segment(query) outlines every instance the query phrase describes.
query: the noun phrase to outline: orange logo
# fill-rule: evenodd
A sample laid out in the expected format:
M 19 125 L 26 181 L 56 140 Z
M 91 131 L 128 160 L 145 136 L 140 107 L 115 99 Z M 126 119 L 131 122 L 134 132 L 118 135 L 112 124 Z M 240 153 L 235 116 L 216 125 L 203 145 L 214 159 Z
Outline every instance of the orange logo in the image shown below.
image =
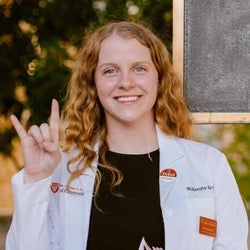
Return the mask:
M 51 190 L 53 193 L 57 193 L 58 192 L 61 185 L 62 184 L 58 183 L 55 182 L 51 184 Z
M 177 176 L 177 172 L 173 169 L 165 169 L 161 171 L 160 174 L 160 178 L 165 181 L 174 180 Z
M 217 221 L 209 218 L 203 217 L 201 215 L 200 219 L 199 232 L 201 234 L 207 235 L 212 237 L 216 237 L 217 229 Z

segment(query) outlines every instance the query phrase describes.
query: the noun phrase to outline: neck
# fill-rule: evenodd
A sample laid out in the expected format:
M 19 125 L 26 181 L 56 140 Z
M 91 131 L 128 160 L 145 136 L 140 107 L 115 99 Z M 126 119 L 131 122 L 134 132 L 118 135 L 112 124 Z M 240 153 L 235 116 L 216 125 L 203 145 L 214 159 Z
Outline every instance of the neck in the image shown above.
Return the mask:
M 114 152 L 129 154 L 142 154 L 154 151 L 154 150 L 158 149 L 158 145 L 157 134 L 155 124 L 153 120 L 152 122 L 148 123 L 130 124 L 125 124 L 127 125 L 122 124 L 117 126 L 117 123 L 114 127 L 112 123 L 112 125 L 108 125 L 108 133 L 107 140 L 109 145 L 109 149 Z

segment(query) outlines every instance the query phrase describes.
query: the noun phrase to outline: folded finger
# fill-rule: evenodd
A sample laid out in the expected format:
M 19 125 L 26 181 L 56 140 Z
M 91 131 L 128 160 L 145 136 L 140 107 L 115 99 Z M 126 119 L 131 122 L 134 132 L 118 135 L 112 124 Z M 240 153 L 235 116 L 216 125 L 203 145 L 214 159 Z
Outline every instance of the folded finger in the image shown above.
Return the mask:
M 39 146 L 42 147 L 43 143 L 44 140 L 41 132 L 39 127 L 36 125 L 34 125 L 29 129 L 28 134 L 29 136 L 33 136 L 32 137 Z
M 45 123 L 43 123 L 42 125 L 41 123 L 39 130 L 40 128 L 40 132 L 43 138 L 43 141 L 51 141 L 51 136 L 52 138 L 51 133 L 51 131 L 49 125 Z

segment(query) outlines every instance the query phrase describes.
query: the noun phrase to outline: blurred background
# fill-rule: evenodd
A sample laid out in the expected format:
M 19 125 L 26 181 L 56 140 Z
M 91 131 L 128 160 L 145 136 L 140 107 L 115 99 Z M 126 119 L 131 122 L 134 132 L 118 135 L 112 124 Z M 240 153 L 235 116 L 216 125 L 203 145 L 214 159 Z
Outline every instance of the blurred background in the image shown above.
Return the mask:
M 94 28 L 108 21 L 121 20 L 138 20 L 150 24 L 157 35 L 163 40 L 170 52 L 172 52 L 172 0 L 139 0 L 135 1 L 115 0 L 97 1 L 87 0 L 0 0 L 0 249 L 4 249 L 4 242 L 14 208 L 10 184 L 12 175 L 21 169 L 23 164 L 18 140 L 8 118 L 10 114 L 15 113 L 26 127 L 32 124 L 39 124 L 47 120 L 50 112 L 51 98 L 57 98 L 62 106 L 66 87 L 82 37 L 89 28 Z M 197 140 L 213 145 L 225 153 L 230 162 L 248 211 L 250 206 L 250 125 L 244 124 L 211 125 L 196 125 Z

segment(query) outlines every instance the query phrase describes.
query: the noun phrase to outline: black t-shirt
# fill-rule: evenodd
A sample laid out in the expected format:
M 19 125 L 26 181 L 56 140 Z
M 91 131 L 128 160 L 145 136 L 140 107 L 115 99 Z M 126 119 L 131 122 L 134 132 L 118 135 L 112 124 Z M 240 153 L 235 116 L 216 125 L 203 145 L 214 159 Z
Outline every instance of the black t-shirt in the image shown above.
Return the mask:
M 93 202 L 92 203 L 87 250 L 138 250 L 143 238 L 150 248 L 155 247 L 164 249 L 164 226 L 160 204 L 159 189 L 159 149 L 149 154 L 133 155 L 122 154 L 111 152 L 107 152 L 107 160 L 114 166 L 118 168 L 122 171 L 124 178 L 117 191 L 121 192 L 124 197 L 118 197 L 111 194 L 109 190 L 110 173 L 99 167 L 103 177 L 99 190 L 99 195 L 97 199 L 97 205 L 103 211 L 97 210 Z

